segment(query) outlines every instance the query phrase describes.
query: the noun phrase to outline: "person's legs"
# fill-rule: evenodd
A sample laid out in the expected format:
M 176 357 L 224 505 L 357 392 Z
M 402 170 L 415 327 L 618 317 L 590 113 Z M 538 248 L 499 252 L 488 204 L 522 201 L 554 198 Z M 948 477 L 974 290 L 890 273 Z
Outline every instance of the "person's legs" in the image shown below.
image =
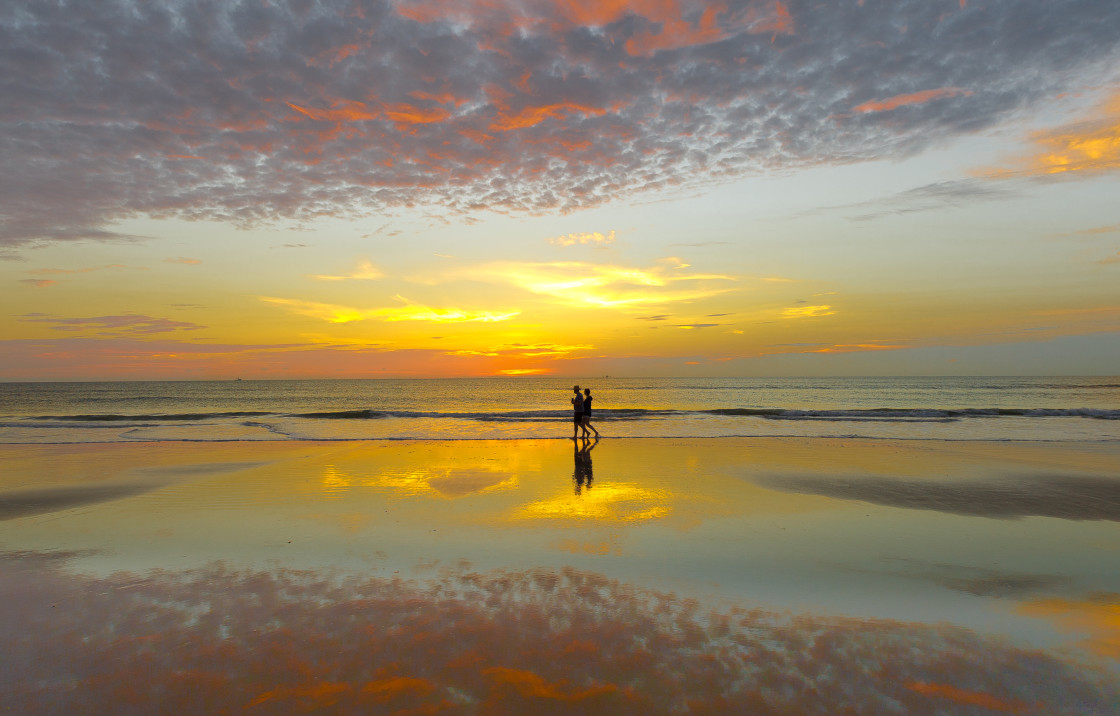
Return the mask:
M 586 437 L 589 435 L 588 430 L 593 430 L 597 438 L 600 432 L 594 428 L 596 427 L 591 425 L 591 416 L 584 416 L 584 422 L 578 427 L 584 428 L 584 436 Z

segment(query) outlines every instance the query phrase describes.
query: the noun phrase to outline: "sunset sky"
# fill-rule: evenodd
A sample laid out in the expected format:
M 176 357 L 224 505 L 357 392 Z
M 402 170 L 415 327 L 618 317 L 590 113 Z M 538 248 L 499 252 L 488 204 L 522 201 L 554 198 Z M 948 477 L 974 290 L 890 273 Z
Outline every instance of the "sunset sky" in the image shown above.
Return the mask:
M 0 380 L 178 379 L 517 375 L 705 375 L 1114 374 L 1120 364 L 1120 4 L 1114 0 L 850 0 L 827 2 L 644 0 L 233 0 L 222 2 L 155 0 L 13 0 L 0 6 Z

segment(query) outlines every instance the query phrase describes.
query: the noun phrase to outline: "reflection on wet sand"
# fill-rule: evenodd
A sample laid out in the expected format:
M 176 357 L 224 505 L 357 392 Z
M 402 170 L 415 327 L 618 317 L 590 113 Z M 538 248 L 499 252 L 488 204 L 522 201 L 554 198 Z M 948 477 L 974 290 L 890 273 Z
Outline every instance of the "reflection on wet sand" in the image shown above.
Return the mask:
M 324 466 L 321 478 L 322 494 L 330 498 L 342 498 L 355 489 L 369 489 L 385 492 L 391 492 L 401 497 L 435 496 L 453 498 L 496 490 L 509 489 L 517 486 L 517 478 L 508 474 L 500 467 L 482 468 L 447 467 L 440 469 L 418 469 L 405 472 L 387 472 L 364 476 L 356 476 L 332 464 Z
M 1074 580 L 1064 575 L 1021 572 L 956 564 L 932 563 L 903 558 L 893 558 L 883 561 L 886 565 L 897 568 L 883 572 L 905 575 L 928 581 L 948 589 L 979 597 L 991 597 L 1003 599 L 1024 599 L 1032 595 L 1073 586 Z
M 257 462 L 237 462 L 233 463 L 211 463 L 149 467 L 130 470 L 127 481 L 110 481 L 104 480 L 65 485 L 56 485 L 28 489 L 4 490 L 0 487 L 0 521 L 43 514 L 101 503 L 139 495 L 162 488 L 179 481 L 258 467 L 265 463 Z
M 993 518 L 1054 517 L 1069 520 L 1099 520 L 1120 521 L 1120 479 L 1095 476 L 1058 476 L 1027 475 L 995 479 L 946 482 L 942 481 L 854 476 L 809 475 L 757 478 L 757 483 L 770 489 L 820 495 L 839 499 L 863 501 L 887 506 Z
M 153 484 L 124 484 L 104 485 L 64 486 L 34 490 L 25 490 L 0 493 L 0 521 L 42 514 L 110 501 L 144 493 L 156 488 Z
M 1116 679 L 1117 529 L 1111 489 L 1120 448 L 1111 444 L 1018 445 L 728 439 L 724 440 L 605 440 L 600 444 L 547 441 L 85 446 L 52 451 L 29 446 L 0 446 L 0 497 L 41 491 L 65 498 L 51 514 L 16 513 L 0 527 L 0 687 L 12 712 L 242 712 L 342 711 L 601 712 L 872 713 L 1120 713 Z M 678 594 L 723 606 L 715 613 Z M 1103 664 L 1109 674 L 1089 670 L 1081 661 Z M 1038 515 L 1047 519 L 987 519 Z
M 574 438 L 574 468 L 573 473 L 574 493 L 580 495 L 584 487 L 591 489 L 594 479 L 591 452 L 599 441 L 598 436 L 593 442 L 585 439 L 578 443 Z
M 170 713 L 404 712 L 523 713 L 598 712 L 615 714 L 684 712 L 783 713 L 974 713 L 976 708 L 1009 713 L 1059 713 L 1078 703 L 1080 713 L 1114 713 L 1120 694 L 1107 674 L 1033 650 L 1022 650 L 950 625 L 784 615 L 759 609 L 702 610 L 696 601 L 647 590 L 572 568 L 490 572 L 446 571 L 432 581 L 348 578 L 311 570 L 235 571 L 218 564 L 186 572 L 119 573 L 99 579 L 67 573 L 64 556 L 21 553 L 0 557 L 0 593 L 7 607 L 0 613 L 0 685 L 13 712 Z
M 1080 600 L 1061 598 L 1040 598 L 1019 605 L 1018 611 L 1029 616 L 1050 619 L 1065 630 L 1083 635 L 1084 639 L 1081 644 L 1092 652 L 1102 657 L 1120 662 L 1120 593 L 1096 593 L 1085 599 Z

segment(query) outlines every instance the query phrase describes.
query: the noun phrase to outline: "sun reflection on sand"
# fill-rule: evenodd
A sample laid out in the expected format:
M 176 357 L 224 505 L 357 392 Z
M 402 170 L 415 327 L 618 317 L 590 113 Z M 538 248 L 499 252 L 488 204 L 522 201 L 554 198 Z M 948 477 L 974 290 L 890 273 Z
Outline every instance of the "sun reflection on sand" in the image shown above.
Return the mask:
M 671 496 L 668 491 L 646 489 L 634 483 L 615 483 L 595 484 L 594 489 L 586 489 L 579 495 L 566 495 L 525 504 L 514 512 L 513 519 L 562 520 L 575 520 L 607 523 L 624 522 L 638 522 L 660 518 L 669 515 Z
M 1058 713 L 1077 703 L 1080 713 L 1106 713 L 1120 700 L 1114 675 L 1035 650 L 1020 649 L 955 626 L 786 614 L 739 607 L 705 610 L 694 600 L 645 589 L 573 568 L 492 571 L 447 570 L 431 581 L 347 578 L 316 570 L 237 571 L 219 564 L 185 572 L 117 573 L 103 579 L 76 575 L 65 570 L 67 554 L 24 553 L 0 555 L 5 577 L 0 589 L 6 608 L 0 614 L 0 682 L 13 712 L 180 713 L 408 712 L 641 714 L 693 712 L 778 713 L 957 713 L 968 706 L 1012 713 Z
M 370 489 L 383 492 L 390 492 L 399 497 L 433 496 L 453 499 L 471 494 L 513 489 L 518 486 L 518 476 L 509 474 L 502 466 L 487 468 L 446 466 L 435 468 L 424 468 L 405 471 L 387 470 L 364 476 L 358 476 L 345 471 L 330 463 L 323 467 L 320 479 L 322 495 L 327 498 L 342 498 L 354 489 Z

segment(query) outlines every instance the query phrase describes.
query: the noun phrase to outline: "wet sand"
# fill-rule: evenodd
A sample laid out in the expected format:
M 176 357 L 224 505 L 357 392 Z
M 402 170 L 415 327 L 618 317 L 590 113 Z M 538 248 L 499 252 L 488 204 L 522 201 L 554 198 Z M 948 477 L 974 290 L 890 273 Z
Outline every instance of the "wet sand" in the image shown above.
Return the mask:
M 858 713 L 1117 713 L 1120 654 L 1120 447 L 1112 443 L 1005 443 L 776 439 L 607 439 L 593 445 L 554 440 L 322 443 L 170 443 L 0 447 L 0 590 L 8 607 L 0 618 L 0 683 L 20 708 L 151 713 L 154 707 L 207 711 L 379 710 L 665 712 L 675 709 L 832 713 L 848 705 Z

